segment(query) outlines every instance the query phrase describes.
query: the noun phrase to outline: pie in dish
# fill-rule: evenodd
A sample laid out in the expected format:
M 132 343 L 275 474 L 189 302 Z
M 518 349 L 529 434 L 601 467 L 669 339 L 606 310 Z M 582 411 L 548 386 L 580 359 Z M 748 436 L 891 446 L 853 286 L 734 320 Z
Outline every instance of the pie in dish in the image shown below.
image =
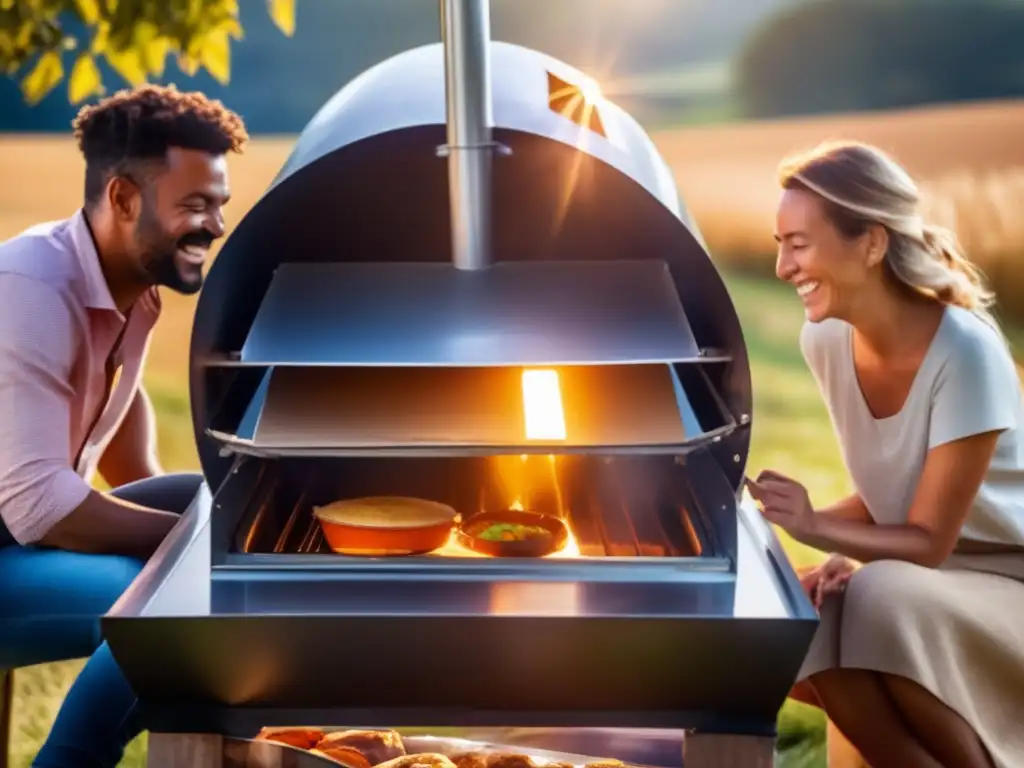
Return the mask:
M 452 507 L 433 501 L 408 497 L 379 496 L 336 501 L 313 509 L 329 547 L 336 553 L 361 556 L 389 556 L 431 552 L 446 544 L 458 520 L 458 514 Z
M 321 522 L 361 528 L 420 528 L 453 523 L 457 514 L 453 508 L 437 502 L 409 497 L 392 497 L 378 496 L 336 501 L 324 506 L 314 507 L 314 513 Z

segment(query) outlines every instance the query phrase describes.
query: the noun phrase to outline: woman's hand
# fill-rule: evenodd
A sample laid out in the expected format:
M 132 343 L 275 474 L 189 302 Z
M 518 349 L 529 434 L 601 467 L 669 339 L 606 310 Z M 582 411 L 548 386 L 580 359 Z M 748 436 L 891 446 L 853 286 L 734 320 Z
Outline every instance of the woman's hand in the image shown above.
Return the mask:
M 840 594 L 844 591 L 849 580 L 857 568 L 857 564 L 842 555 L 832 554 L 824 563 L 809 570 L 800 576 L 801 585 L 816 609 L 820 608 L 826 597 L 832 594 Z
M 813 532 L 816 517 L 806 489 L 800 483 L 777 472 L 765 469 L 758 476 L 757 481 L 745 480 L 752 497 L 759 503 L 760 511 L 766 520 L 781 527 L 798 540 Z

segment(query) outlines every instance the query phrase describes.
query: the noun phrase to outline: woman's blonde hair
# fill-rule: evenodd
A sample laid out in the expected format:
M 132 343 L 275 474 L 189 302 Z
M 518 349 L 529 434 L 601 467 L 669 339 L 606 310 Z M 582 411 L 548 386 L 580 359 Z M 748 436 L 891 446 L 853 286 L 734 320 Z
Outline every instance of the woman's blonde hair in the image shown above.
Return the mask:
M 787 158 L 780 165 L 779 180 L 784 189 L 802 188 L 823 198 L 828 218 L 846 238 L 860 236 L 872 224 L 883 225 L 888 232 L 889 244 L 884 263 L 893 277 L 912 290 L 946 304 L 958 306 L 972 311 L 999 332 L 999 327 L 991 311 L 996 296 L 986 285 L 983 274 L 965 255 L 954 232 L 925 222 L 919 213 L 919 194 L 917 186 L 907 172 L 882 150 L 863 142 L 826 142 L 813 149 Z

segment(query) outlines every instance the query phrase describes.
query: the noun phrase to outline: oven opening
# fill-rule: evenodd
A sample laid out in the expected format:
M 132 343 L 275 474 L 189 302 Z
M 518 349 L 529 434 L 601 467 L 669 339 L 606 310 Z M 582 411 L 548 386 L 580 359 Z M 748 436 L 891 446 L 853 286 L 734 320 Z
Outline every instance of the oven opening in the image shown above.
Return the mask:
M 252 490 L 235 532 L 233 551 L 240 554 L 299 555 L 346 558 L 397 554 L 439 558 L 676 558 L 701 556 L 707 548 L 706 530 L 683 471 L 670 456 L 612 456 L 536 454 L 508 454 L 482 457 L 326 458 L 246 459 L 257 466 L 235 474 L 227 483 L 250 483 Z M 390 534 L 404 525 L 397 516 L 403 503 L 422 504 L 429 512 L 443 507 L 456 516 L 439 536 L 404 551 L 401 544 L 369 543 L 346 545 L 346 538 L 330 537 L 333 519 L 317 511 L 341 507 L 350 516 L 348 534 L 361 525 Z

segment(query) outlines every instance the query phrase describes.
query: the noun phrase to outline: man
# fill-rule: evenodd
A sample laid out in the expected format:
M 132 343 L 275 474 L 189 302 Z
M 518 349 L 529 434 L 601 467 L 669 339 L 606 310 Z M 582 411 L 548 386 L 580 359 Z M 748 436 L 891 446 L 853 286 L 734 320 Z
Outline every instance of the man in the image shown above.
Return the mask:
M 210 245 L 224 234 L 223 206 L 229 201 L 226 153 L 240 152 L 248 137 L 241 119 L 214 100 L 169 88 L 146 86 L 117 94 L 80 112 L 73 125 L 86 165 L 84 207 L 67 220 L 39 225 L 0 245 L 0 585 L 0 668 L 92 655 L 68 695 L 35 765 L 48 768 L 116 766 L 127 743 L 140 731 L 134 717 L 135 697 L 99 635 L 99 617 L 108 611 L 173 526 L 198 488 L 198 475 L 162 475 L 155 455 L 154 414 L 140 380 L 147 346 L 160 310 L 159 286 L 184 294 L 195 294 L 203 284 L 202 268 Z M 126 486 L 107 494 L 92 489 L 88 482 L 98 469 L 110 486 Z

